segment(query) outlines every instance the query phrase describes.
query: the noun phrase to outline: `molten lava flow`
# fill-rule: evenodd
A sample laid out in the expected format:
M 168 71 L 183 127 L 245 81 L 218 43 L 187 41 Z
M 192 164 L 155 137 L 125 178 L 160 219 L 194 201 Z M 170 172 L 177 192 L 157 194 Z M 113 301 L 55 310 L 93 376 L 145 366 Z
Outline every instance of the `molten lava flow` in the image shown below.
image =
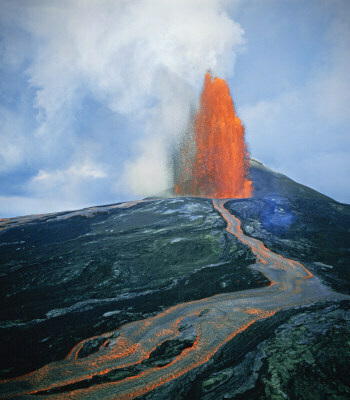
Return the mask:
M 181 143 L 176 168 L 180 171 L 175 171 L 175 194 L 217 198 L 239 198 L 250 197 L 252 190 L 251 181 L 247 178 L 249 165 L 247 148 L 244 139 L 244 128 L 240 120 L 235 113 L 234 107 L 227 83 L 222 79 L 215 77 L 213 80 L 208 72 L 205 77 L 204 87 L 201 95 L 199 111 L 194 120 L 193 135 L 192 139 L 187 133 L 187 139 Z
M 227 223 L 226 230 L 251 249 L 258 261 L 253 269 L 261 272 L 272 283 L 268 286 L 238 292 L 218 294 L 214 296 L 176 305 L 144 320 L 133 321 L 120 327 L 116 330 L 87 339 L 77 344 L 63 361 L 56 361 L 24 376 L 0 382 L 0 398 L 28 398 L 36 396 L 54 400 L 78 400 L 82 399 L 129 400 L 138 398 L 206 364 L 224 345 L 258 321 L 270 317 L 280 310 L 327 300 L 344 298 L 337 294 L 333 294 L 314 277 L 303 265 L 296 261 L 285 258 L 271 251 L 259 240 L 245 235 L 242 230 L 240 220 L 231 214 L 224 206 L 226 200 L 213 199 L 213 205 Z M 162 366 L 148 367 L 144 363 L 156 349 L 166 342 L 178 339 L 185 326 L 190 327 L 195 339 L 193 345 L 185 349 L 170 362 Z M 100 337 L 103 343 L 98 350 L 86 357 L 78 357 L 79 353 L 90 341 Z M 126 208 L 131 205 L 124 202 Z

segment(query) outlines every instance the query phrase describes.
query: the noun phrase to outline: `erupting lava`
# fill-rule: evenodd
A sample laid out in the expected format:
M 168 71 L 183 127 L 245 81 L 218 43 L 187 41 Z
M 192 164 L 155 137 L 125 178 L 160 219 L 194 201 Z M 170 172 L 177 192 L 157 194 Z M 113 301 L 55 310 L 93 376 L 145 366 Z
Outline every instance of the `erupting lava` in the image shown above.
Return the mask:
M 193 129 L 190 128 L 180 146 L 179 154 L 175 163 L 175 194 L 217 198 L 243 198 L 251 196 L 252 188 L 252 182 L 247 178 L 249 165 L 247 148 L 244 139 L 244 127 L 235 112 L 233 102 L 226 81 L 216 77 L 212 80 L 210 73 L 206 73 L 204 87 L 201 96 L 199 110 L 193 121 Z

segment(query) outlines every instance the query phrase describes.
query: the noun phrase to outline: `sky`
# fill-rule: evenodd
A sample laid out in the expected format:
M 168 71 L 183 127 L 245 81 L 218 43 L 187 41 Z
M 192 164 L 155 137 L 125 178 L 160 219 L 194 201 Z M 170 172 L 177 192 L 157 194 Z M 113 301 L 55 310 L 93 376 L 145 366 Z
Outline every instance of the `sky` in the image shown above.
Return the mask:
M 168 156 L 171 146 L 186 128 L 191 110 L 197 105 L 206 70 L 211 69 L 213 75 L 227 79 L 238 114 L 245 126 L 250 155 L 272 168 L 341 202 L 350 203 L 350 0 L 33 0 L 0 0 L 0 218 L 68 210 L 141 198 L 158 193 L 169 187 Z

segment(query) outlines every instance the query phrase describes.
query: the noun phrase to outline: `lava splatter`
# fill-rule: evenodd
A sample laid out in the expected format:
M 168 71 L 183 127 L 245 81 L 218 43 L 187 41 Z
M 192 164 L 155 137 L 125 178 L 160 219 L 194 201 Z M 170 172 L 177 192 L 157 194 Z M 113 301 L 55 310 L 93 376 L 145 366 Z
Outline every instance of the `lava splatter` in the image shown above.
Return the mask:
M 174 165 L 175 194 L 215 198 L 243 198 L 250 197 L 252 193 L 252 183 L 248 177 L 249 171 L 248 152 L 244 137 L 244 127 L 236 114 L 228 86 L 225 80 L 216 77 L 212 79 L 211 74 L 207 72 L 201 96 L 199 111 L 192 119 L 189 127 L 181 141 Z

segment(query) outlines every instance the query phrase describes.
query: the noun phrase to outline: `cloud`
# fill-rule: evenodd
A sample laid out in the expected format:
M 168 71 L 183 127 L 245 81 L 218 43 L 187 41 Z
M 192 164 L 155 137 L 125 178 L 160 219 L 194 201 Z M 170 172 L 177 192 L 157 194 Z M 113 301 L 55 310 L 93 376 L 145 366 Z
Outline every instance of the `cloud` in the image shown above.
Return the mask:
M 30 89 L 33 93 L 33 105 L 38 123 L 30 136 L 41 143 L 35 151 L 42 164 L 37 167 L 45 172 L 48 166 L 52 171 L 56 167 L 64 177 L 75 157 L 76 147 L 85 140 L 84 133 L 80 132 L 77 115 L 85 105 L 86 99 L 92 99 L 112 112 L 137 121 L 143 128 L 135 138 L 127 132 L 104 131 L 101 135 L 124 135 L 127 142 L 129 134 L 135 142 L 133 153 L 124 160 L 124 166 L 119 169 L 119 176 L 113 184 L 117 190 L 116 195 L 129 192 L 131 196 L 147 194 L 168 186 L 164 154 L 171 138 L 180 132 L 187 120 L 189 107 L 198 95 L 205 71 L 209 68 L 221 76 L 228 76 L 233 73 L 236 55 L 244 42 L 242 28 L 225 12 L 225 2 L 220 0 L 173 0 L 165 2 L 161 0 L 74 0 L 47 1 L 37 0 L 26 1 L 16 0 L 2 3 L 5 44 L 3 54 L 12 66 L 25 64 L 25 71 Z M 12 43 L 17 46 L 18 58 L 10 51 Z M 28 39 L 20 38 L 19 32 L 25 32 Z M 5 164 L 11 169 L 11 163 L 5 160 Z M 54 159 L 50 159 L 46 154 L 52 154 Z M 37 177 L 29 183 L 35 184 Z M 57 175 L 49 175 L 54 180 Z
M 349 112 L 350 100 L 350 75 L 349 71 L 350 59 L 349 45 L 350 39 L 350 26 L 349 22 L 350 14 L 350 5 L 348 4 L 338 10 L 343 14 L 338 16 L 337 20 L 332 23 L 327 32 L 326 39 L 330 50 L 324 55 L 325 59 L 319 67 L 314 77 L 311 81 L 311 88 L 308 90 L 312 93 L 319 116 L 326 115 L 339 125 L 343 123 L 350 124 L 350 116 Z
M 49 213 L 60 211 L 68 211 L 80 209 L 91 206 L 90 202 L 84 202 L 84 198 L 77 202 L 71 199 L 61 199 L 53 197 L 49 197 L 41 198 L 29 196 L 0 196 L 0 207 L 2 216 L 0 218 L 8 218 L 12 217 L 36 214 Z
M 46 192 L 46 187 L 42 188 L 42 186 L 51 185 L 56 186 L 58 182 L 61 187 L 68 181 L 72 184 L 74 184 L 74 180 L 87 179 L 93 179 L 104 178 L 107 176 L 102 167 L 97 165 L 91 164 L 86 162 L 84 163 L 79 163 L 79 165 L 72 165 L 65 170 L 57 170 L 52 172 L 48 172 L 44 170 L 40 170 L 36 176 L 31 180 L 35 184 L 40 185 L 44 193 Z
M 349 183 L 350 170 L 349 157 L 350 141 L 346 125 L 340 118 L 347 118 L 346 111 L 350 106 L 349 102 L 340 103 L 334 113 L 331 106 L 320 115 L 320 111 L 325 107 L 326 98 L 330 99 L 328 105 L 332 103 L 333 88 L 322 83 L 321 77 L 306 86 L 287 92 L 271 101 L 263 101 L 251 106 L 242 107 L 240 112 L 249 133 L 249 141 L 251 154 L 265 163 L 272 168 L 287 175 L 293 179 L 317 190 L 340 201 L 350 202 Z M 322 92 L 325 98 L 317 96 L 317 91 L 322 85 Z M 340 76 L 333 75 L 331 79 L 342 80 Z
M 23 162 L 24 155 L 21 144 L 25 139 L 22 134 L 23 128 L 21 119 L 16 116 L 15 113 L 8 109 L 0 106 L 0 123 L 1 127 L 0 134 L 0 173 L 6 173 Z
M 68 108 L 86 92 L 90 92 L 108 103 L 109 107 L 115 111 L 124 113 L 141 112 L 145 109 L 152 98 L 159 101 L 164 94 L 159 91 L 158 76 L 174 75 L 181 78 L 181 81 L 196 87 L 201 84 L 205 70 L 211 68 L 221 74 L 230 74 L 235 60 L 236 48 L 243 43 L 243 30 L 223 11 L 222 0 L 205 0 L 205 8 L 200 0 L 187 1 L 183 0 L 165 2 L 160 0 L 99 1 L 95 0 L 86 1 L 78 0 L 73 2 L 69 1 L 38 2 L 38 7 L 23 6 L 19 18 L 22 28 L 30 32 L 37 44 L 33 61 L 27 69 L 30 84 L 36 88 L 36 105 L 43 113 L 43 118 L 50 119 L 62 108 Z
M 259 159 L 274 169 L 284 173 L 294 179 L 340 201 L 350 202 L 349 182 L 350 170 L 349 158 L 350 138 L 348 130 L 350 123 L 350 75 L 349 71 L 350 55 L 349 49 L 350 27 L 348 20 L 350 9 L 346 2 L 336 2 L 332 8 L 333 14 L 318 40 L 323 43 L 322 49 L 308 66 L 307 79 L 295 83 L 271 99 L 245 104 L 239 110 L 249 136 L 250 149 L 253 156 Z M 330 5 L 322 1 L 323 13 L 328 13 Z M 299 58 L 294 63 L 309 62 L 308 58 Z
M 93 185 L 95 180 L 106 178 L 108 176 L 102 165 L 96 164 L 88 160 L 86 160 L 71 165 L 67 168 L 63 170 L 40 170 L 30 181 L 28 185 L 29 191 L 33 192 L 36 196 L 43 197 L 49 196 L 74 200 L 79 200 L 82 194 L 90 189 L 90 185 Z
M 61 167 L 44 167 L 40 169 L 30 178 L 26 184 L 26 194 L 31 197 L 39 199 L 60 199 L 65 203 L 72 201 L 73 204 L 92 205 L 99 200 L 103 203 L 105 199 L 103 193 L 108 193 L 108 188 L 110 185 L 110 166 L 102 161 L 103 155 L 103 146 L 93 142 L 86 142 L 77 149 L 68 165 Z

